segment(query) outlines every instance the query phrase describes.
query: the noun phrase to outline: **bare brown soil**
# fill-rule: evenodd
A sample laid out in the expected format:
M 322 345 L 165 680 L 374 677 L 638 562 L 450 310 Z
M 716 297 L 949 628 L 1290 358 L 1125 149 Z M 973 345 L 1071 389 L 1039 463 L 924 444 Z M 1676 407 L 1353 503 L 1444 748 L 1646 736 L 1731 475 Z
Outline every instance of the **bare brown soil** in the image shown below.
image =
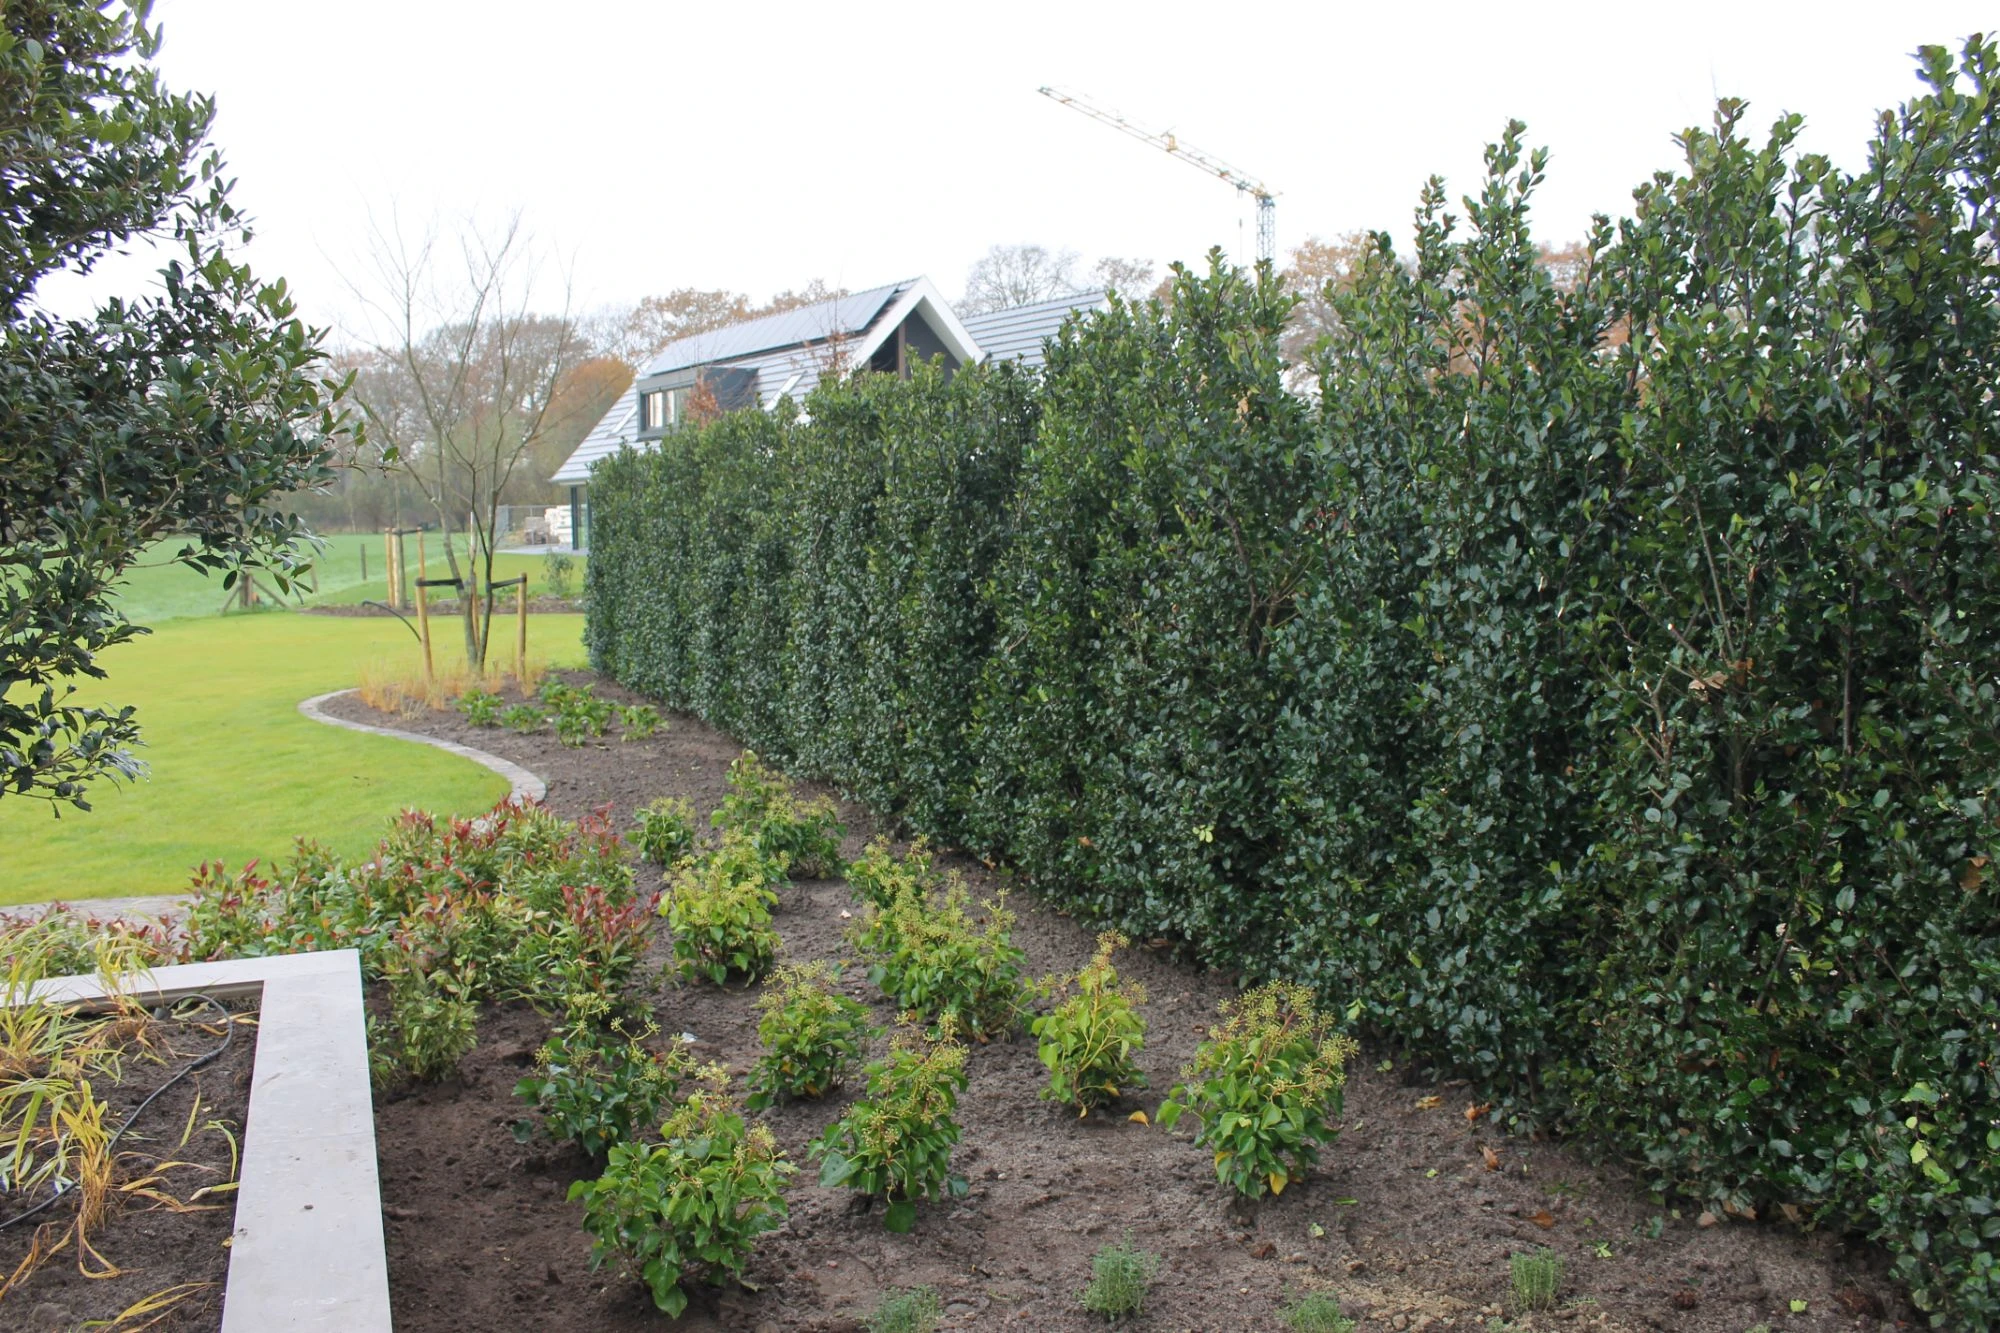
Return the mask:
M 924 1206 L 912 1235 L 892 1235 L 846 1191 L 820 1189 L 804 1150 L 853 1093 L 764 1113 L 783 1146 L 799 1163 L 787 1226 L 762 1238 L 745 1285 L 702 1289 L 677 1329 L 858 1331 L 887 1287 L 932 1284 L 946 1303 L 945 1328 L 1079 1330 L 1104 1327 L 1077 1304 L 1095 1250 L 1126 1235 L 1165 1259 L 1137 1328 L 1198 1331 L 1282 1329 L 1282 1308 L 1304 1292 L 1332 1292 L 1362 1330 L 1575 1328 L 1740 1333 L 1762 1322 L 1787 1333 L 1906 1327 L 1910 1313 L 1883 1277 L 1880 1256 L 1835 1238 L 1731 1219 L 1706 1226 L 1646 1198 L 1628 1173 L 1572 1147 L 1511 1136 L 1480 1115 L 1465 1085 L 1415 1083 L 1373 1050 L 1353 1067 L 1342 1134 L 1313 1173 L 1277 1198 L 1245 1205 L 1223 1190 L 1185 1126 L 1172 1134 L 1128 1121 L 1132 1109 L 1152 1110 L 1202 1036 L 1232 982 L 1142 946 L 1120 955 L 1119 968 L 1149 989 L 1148 1091 L 1086 1121 L 1037 1097 L 1046 1077 L 1026 1036 L 972 1050 L 955 1167 L 973 1186 L 962 1203 Z M 625 1330 L 669 1326 L 634 1279 L 589 1267 L 589 1241 L 564 1193 L 588 1168 L 576 1155 L 517 1143 L 509 1127 L 525 1113 L 511 1092 L 549 1027 L 524 1006 L 490 1011 L 458 1081 L 379 1099 L 377 1120 L 395 1319 L 403 1333 L 485 1328 Z M 473 728 L 444 712 L 399 722 L 509 757 L 546 778 L 552 807 L 570 817 L 610 801 L 623 823 L 634 806 L 662 795 L 685 796 L 704 812 L 719 805 L 734 742 L 683 715 L 654 740 L 563 749 L 552 736 Z M 655 985 L 657 1022 L 741 1074 L 756 1056 L 754 990 Z M 792 959 L 844 959 L 850 900 L 838 880 L 791 885 L 775 918 Z M 1091 955 L 1093 929 L 1016 892 L 1017 938 L 1036 975 L 1073 971 Z M 1568 1270 L 1559 1310 L 1517 1317 L 1509 1309 L 1509 1255 L 1546 1246 L 1563 1256 Z M 948 859 L 984 895 L 1005 887 L 1003 878 L 963 856 Z M 851 856 L 875 829 L 866 809 L 843 802 Z M 857 971 L 845 983 L 886 1024 L 893 1016 Z M 383 721 L 351 697 L 333 711 Z M 629 703 L 638 697 L 599 681 L 600 694 Z
M 219 1327 L 234 1214 L 234 1192 L 212 1195 L 187 1212 L 131 1191 L 121 1196 L 110 1220 L 89 1238 L 96 1253 L 82 1270 L 73 1241 L 0 1300 L 0 1328 L 28 1333 L 65 1333 L 86 1328 L 153 1329 L 160 1333 L 211 1333 Z M 231 1180 L 246 1124 L 256 1035 L 254 1023 L 239 1021 L 227 1051 L 165 1092 L 134 1123 L 117 1145 L 120 1184 L 153 1188 L 184 1204 L 199 1188 Z M 192 1059 L 219 1044 L 216 1017 L 205 1013 L 195 1022 L 155 1022 L 148 1025 L 149 1052 L 129 1054 L 114 1085 L 93 1085 L 111 1108 L 106 1122 L 112 1127 Z M 0 1283 L 29 1253 L 39 1229 L 51 1244 L 71 1225 L 75 1208 L 66 1200 L 26 1223 L 0 1231 Z M 193 1285 L 155 1324 L 146 1315 L 115 1323 L 132 1306 L 184 1284 Z M 22 1201 L 0 1192 L 0 1219 L 20 1213 Z

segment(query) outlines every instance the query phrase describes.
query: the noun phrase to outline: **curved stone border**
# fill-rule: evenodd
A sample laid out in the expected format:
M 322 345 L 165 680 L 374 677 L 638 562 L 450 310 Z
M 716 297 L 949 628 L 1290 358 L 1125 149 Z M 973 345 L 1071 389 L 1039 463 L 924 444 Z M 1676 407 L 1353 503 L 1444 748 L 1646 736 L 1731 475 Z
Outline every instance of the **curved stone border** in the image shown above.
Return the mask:
M 333 699 L 358 692 L 354 687 L 329 692 L 303 700 L 297 706 L 300 713 L 317 722 L 353 731 L 395 738 L 431 746 L 470 760 L 506 778 L 511 784 L 511 795 L 539 801 L 545 798 L 548 787 L 542 778 L 521 766 L 498 756 L 464 745 L 419 733 L 347 720 L 324 712 L 322 705 Z

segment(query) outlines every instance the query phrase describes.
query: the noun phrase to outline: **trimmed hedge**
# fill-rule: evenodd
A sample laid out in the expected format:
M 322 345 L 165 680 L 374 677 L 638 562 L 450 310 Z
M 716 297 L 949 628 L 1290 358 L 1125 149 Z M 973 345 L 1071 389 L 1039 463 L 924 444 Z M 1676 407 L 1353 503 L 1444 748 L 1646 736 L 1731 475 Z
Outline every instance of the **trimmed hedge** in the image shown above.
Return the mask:
M 1935 1323 L 2000 1319 L 2000 1081 L 2000 808 L 2000 458 L 1993 44 L 1973 42 L 1960 62 L 1926 51 L 1926 92 L 1884 120 L 1867 169 L 1852 177 L 1793 149 L 1795 118 L 1753 142 L 1731 102 L 1617 225 L 1600 220 L 1573 282 L 1538 264 L 1528 207 L 1544 166 L 1510 126 L 1461 222 L 1430 185 L 1407 259 L 1380 236 L 1298 394 L 1277 349 L 1292 302 L 1268 273 L 1178 271 L 1170 303 L 1120 304 L 1065 329 L 1038 379 L 1003 368 L 826 384 L 799 413 L 734 416 L 603 463 L 594 477 L 589 645 L 600 669 L 717 723 L 800 774 L 831 778 L 935 837 L 1011 861 L 1048 896 L 1137 934 L 1180 937 L 1210 964 L 1307 980 L 1439 1070 L 1472 1077 L 1521 1123 L 1590 1133 L 1638 1163 L 1659 1190 L 1740 1214 L 1771 1212 L 1877 1236 Z

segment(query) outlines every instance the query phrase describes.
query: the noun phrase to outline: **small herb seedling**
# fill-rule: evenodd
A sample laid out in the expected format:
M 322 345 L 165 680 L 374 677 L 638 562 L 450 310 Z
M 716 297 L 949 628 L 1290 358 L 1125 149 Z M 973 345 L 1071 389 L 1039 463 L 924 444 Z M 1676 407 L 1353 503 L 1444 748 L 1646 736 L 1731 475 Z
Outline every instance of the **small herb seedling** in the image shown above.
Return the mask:
M 1092 1280 L 1080 1296 L 1086 1310 L 1114 1320 L 1140 1311 L 1161 1262 L 1160 1256 L 1136 1248 L 1129 1230 L 1120 1244 L 1103 1246 L 1092 1259 Z

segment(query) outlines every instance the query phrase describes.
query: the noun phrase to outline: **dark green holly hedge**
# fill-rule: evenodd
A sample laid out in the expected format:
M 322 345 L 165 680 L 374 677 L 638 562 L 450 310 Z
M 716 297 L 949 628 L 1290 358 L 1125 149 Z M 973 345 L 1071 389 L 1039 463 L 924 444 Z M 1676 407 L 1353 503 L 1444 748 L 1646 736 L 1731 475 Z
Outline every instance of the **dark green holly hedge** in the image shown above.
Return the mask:
M 1049 896 L 1138 933 L 1184 938 L 1209 963 L 1308 980 L 1437 1069 L 1472 1077 L 1524 1122 L 1591 1135 L 1637 1161 L 1660 1189 L 1726 1212 L 1770 1212 L 1879 1236 L 1922 1307 L 1961 1327 L 2000 1318 L 2000 1082 L 2000 806 L 2000 492 L 1993 45 L 1973 43 L 1960 63 L 1926 52 L 1927 92 L 1884 120 L 1867 169 L 1851 176 L 1794 149 L 1796 119 L 1753 141 L 1725 102 L 1713 131 L 1686 135 L 1687 167 L 1642 187 L 1632 219 L 1598 225 L 1573 282 L 1539 264 L 1527 207 L 1543 166 L 1510 127 L 1462 221 L 1428 188 L 1410 257 L 1380 238 L 1298 393 L 1277 350 L 1291 302 L 1267 273 L 1180 273 L 1168 303 L 1118 304 L 1065 330 L 1038 379 L 1005 368 L 827 384 L 798 413 L 741 414 L 604 463 L 594 476 L 589 645 L 600 668 L 722 726 L 799 773 L 834 778 L 923 831 L 1013 862 Z

